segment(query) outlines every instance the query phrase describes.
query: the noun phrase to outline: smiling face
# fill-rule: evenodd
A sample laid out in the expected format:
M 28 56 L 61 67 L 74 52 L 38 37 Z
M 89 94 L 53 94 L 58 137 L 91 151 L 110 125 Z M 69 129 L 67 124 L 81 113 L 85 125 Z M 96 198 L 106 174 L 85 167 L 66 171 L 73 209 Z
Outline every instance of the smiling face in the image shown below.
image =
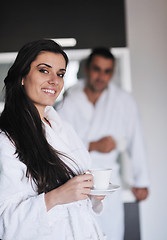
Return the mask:
M 92 58 L 92 59 L 89 65 L 86 70 L 86 72 L 88 80 L 88 85 L 89 89 L 93 92 L 102 92 L 106 87 L 107 89 L 110 80 L 111 80 L 114 70 L 114 62 L 112 59 L 103 57 L 104 56 L 96 55 Z
M 44 111 L 45 107 L 49 105 L 49 106 L 53 105 L 56 99 L 60 93 L 64 85 L 63 77 L 65 73 L 66 69 L 66 63 L 64 58 L 62 54 L 50 52 L 40 52 L 36 59 L 31 63 L 30 70 L 26 77 L 25 76 L 22 80 L 22 85 L 24 85 L 25 90 L 30 99 L 31 99 L 37 108 L 40 114 Z

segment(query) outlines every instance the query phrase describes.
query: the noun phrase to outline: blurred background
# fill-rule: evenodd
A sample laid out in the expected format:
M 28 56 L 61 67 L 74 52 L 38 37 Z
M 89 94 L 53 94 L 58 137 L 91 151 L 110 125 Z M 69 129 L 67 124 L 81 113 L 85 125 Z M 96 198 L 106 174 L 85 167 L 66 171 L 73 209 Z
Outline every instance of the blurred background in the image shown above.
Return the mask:
M 167 219 L 167 192 L 166 188 L 167 178 L 167 73 L 167 0 L 133 0 L 73 1 L 47 1 L 27 1 L 20 4 L 16 1 L 8 2 L 1 4 L 0 25 L 0 92 L 3 87 L 3 81 L 10 66 L 14 60 L 17 52 L 21 46 L 29 41 L 44 38 L 56 39 L 62 44 L 70 59 L 70 61 L 65 81 L 65 89 L 77 82 L 77 78 L 82 78 L 82 72 L 78 73 L 80 61 L 89 55 L 91 48 L 99 46 L 105 46 L 110 48 L 117 60 L 116 74 L 114 80 L 124 89 L 131 92 L 137 101 L 142 118 L 146 138 L 151 185 L 149 198 L 140 204 L 140 227 L 142 240 L 167 240 L 167 229 L 166 225 Z M 124 194 L 123 198 L 124 202 L 133 201 L 131 196 Z M 0 95 L 0 112 L 3 108 L 3 92 Z

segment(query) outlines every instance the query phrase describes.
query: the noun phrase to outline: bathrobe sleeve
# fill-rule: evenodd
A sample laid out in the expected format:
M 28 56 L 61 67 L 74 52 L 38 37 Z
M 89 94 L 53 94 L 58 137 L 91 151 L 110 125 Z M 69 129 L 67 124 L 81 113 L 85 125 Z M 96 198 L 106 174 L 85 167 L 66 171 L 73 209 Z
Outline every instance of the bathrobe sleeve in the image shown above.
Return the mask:
M 144 187 L 148 187 L 149 185 L 149 177 L 147 163 L 147 156 L 144 137 L 143 132 L 143 130 L 141 122 L 141 118 L 135 101 L 132 96 L 130 96 L 129 103 L 127 105 L 130 111 L 127 115 L 127 124 L 128 140 L 129 138 L 128 145 L 128 152 L 129 152 L 132 164 L 133 185 L 133 186 L 141 188 Z
M 0 239 L 34 239 L 39 234 L 43 233 L 40 231 L 45 231 L 45 224 L 47 227 L 47 214 L 45 202 L 44 198 L 44 194 L 37 195 L 37 193 L 32 189 L 32 185 L 28 182 L 28 178 L 25 176 L 26 172 L 26 166 L 16 157 L 15 152 L 15 148 L 6 136 L 5 134 L 1 133 L 0 136 Z

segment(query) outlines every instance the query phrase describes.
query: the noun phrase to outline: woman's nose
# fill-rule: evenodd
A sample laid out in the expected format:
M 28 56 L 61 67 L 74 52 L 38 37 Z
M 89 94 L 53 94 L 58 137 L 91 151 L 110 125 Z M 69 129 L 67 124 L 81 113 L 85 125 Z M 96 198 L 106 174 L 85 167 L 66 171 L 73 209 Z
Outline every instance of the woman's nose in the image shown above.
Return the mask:
M 52 75 L 49 80 L 48 83 L 52 85 L 58 85 L 59 83 L 59 79 L 57 75 L 56 74 L 52 74 Z

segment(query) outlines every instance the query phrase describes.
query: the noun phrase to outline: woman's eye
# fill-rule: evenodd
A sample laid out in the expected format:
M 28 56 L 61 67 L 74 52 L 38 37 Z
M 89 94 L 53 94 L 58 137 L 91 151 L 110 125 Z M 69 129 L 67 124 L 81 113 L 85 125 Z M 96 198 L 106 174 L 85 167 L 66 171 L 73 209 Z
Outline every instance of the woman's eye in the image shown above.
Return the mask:
M 41 73 L 45 73 L 45 74 L 49 72 L 45 69 L 41 69 L 39 70 Z
M 64 77 L 64 73 L 62 74 L 56 74 L 60 77 L 63 78 Z

